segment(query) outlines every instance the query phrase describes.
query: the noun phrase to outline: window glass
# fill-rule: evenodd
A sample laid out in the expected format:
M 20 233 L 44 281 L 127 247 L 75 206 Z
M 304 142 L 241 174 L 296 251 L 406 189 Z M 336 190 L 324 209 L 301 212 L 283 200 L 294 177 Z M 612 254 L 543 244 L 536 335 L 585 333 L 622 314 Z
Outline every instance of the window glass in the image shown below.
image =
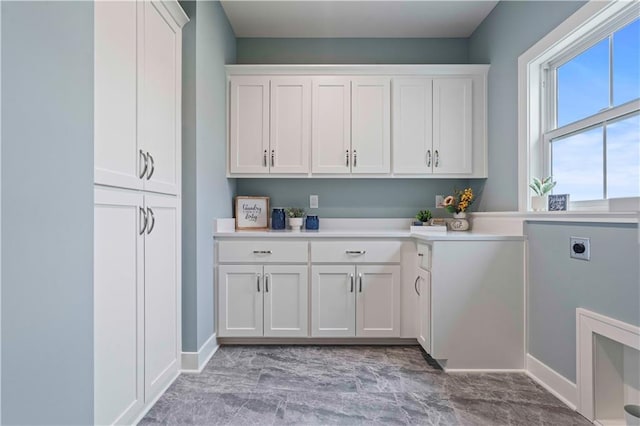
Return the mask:
M 640 114 L 635 115 L 607 124 L 606 128 L 607 136 L 606 144 L 607 148 L 607 153 L 606 157 L 607 165 L 607 198 L 627 197 L 640 196 Z
M 557 184 L 552 193 L 557 194 L 570 194 L 570 201 L 602 199 L 604 190 L 603 167 L 603 129 L 601 125 L 572 135 L 556 139 L 551 142 L 552 168 L 552 175 Z
M 631 23 L 614 33 L 613 38 L 613 100 L 614 106 L 620 105 L 640 97 L 640 18 Z
M 570 60 L 557 69 L 557 126 L 560 127 L 592 115 L 609 106 L 609 39 L 607 38 L 598 43 L 581 54 Z

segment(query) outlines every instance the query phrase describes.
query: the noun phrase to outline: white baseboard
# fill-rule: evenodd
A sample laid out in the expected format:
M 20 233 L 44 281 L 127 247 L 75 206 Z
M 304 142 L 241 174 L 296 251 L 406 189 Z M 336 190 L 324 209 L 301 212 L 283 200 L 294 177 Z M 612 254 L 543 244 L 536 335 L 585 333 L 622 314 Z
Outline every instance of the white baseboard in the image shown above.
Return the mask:
M 182 364 L 182 373 L 201 373 L 208 362 L 218 349 L 219 347 L 215 332 L 200 348 L 197 352 L 182 352 L 181 358 Z
M 145 404 L 140 414 L 136 417 L 135 421 L 130 424 L 134 425 L 138 425 L 156 403 L 165 393 L 174 382 L 180 375 L 180 371 L 177 371 L 172 379 L 168 381 L 165 387 L 150 401 Z M 117 424 L 121 424 L 119 420 Z
M 452 374 L 459 373 L 525 373 L 525 370 L 521 369 L 460 369 L 454 368 L 454 369 L 443 367 L 443 370 L 447 373 L 454 373 Z
M 528 353 L 526 356 L 526 373 L 535 381 L 559 399 L 573 410 L 576 410 L 578 398 L 577 385 L 555 371 Z

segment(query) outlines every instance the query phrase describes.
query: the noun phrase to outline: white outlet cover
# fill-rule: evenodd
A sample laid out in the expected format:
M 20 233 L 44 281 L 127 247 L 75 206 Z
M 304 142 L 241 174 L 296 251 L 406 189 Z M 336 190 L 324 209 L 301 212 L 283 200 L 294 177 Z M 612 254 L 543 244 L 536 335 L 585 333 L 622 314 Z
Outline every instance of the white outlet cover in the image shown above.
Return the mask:
M 310 208 L 318 208 L 319 203 L 319 199 L 318 195 L 310 195 Z
M 437 208 L 441 208 L 443 207 L 444 197 L 443 195 L 436 195 L 435 200 L 435 205 Z

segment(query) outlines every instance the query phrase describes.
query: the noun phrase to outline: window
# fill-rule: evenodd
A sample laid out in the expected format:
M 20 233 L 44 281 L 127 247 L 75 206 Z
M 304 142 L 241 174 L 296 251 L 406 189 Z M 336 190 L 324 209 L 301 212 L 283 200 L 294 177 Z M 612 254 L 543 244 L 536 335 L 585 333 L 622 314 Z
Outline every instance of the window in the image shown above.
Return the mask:
M 623 16 L 606 23 L 590 37 L 565 50 L 548 62 L 542 75 L 546 89 L 545 107 L 549 113 L 543 131 L 545 150 L 545 169 L 558 183 L 553 192 L 570 194 L 571 201 L 605 200 L 611 198 L 640 196 L 640 118 L 638 101 L 640 97 L 640 18 L 629 21 L 629 17 Z
M 518 60 L 519 94 L 519 210 L 529 210 L 530 196 L 528 185 L 532 178 L 552 175 L 558 183 L 553 192 L 570 194 L 571 209 L 615 210 L 619 205 L 629 210 L 639 210 L 640 203 L 640 2 L 605 2 L 592 0 L 523 54 Z

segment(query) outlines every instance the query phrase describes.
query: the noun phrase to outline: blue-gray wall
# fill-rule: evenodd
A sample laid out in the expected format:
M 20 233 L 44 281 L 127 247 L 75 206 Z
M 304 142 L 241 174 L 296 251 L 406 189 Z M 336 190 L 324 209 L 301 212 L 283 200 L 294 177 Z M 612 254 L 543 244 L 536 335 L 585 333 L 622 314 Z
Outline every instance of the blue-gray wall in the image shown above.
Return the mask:
M 313 38 L 237 38 L 237 60 L 239 64 L 407 64 L 468 63 L 468 39 L 462 38 L 434 39 L 389 39 L 381 38 L 373 39 L 357 38 L 329 39 Z
M 528 352 L 535 357 L 571 381 L 576 382 L 576 308 L 581 307 L 640 327 L 640 290 L 638 225 L 628 224 L 589 224 L 533 222 L 524 225 L 528 240 L 529 258 L 528 301 Z M 591 238 L 591 261 L 586 261 L 569 258 L 569 240 L 571 236 Z
M 489 171 L 483 192 L 483 196 L 476 208 L 483 211 L 510 211 L 518 209 L 517 185 L 518 181 L 517 100 L 517 65 L 518 57 L 582 6 L 586 2 L 578 1 L 501 1 L 470 37 L 469 56 L 470 63 L 491 63 L 488 79 L 488 151 Z
M 308 208 L 310 194 L 319 194 L 319 208 L 314 212 L 324 217 L 412 217 L 419 209 L 435 207 L 435 194 L 449 194 L 455 188 L 461 188 L 470 182 L 465 179 L 454 180 L 410 179 L 237 179 L 237 195 L 270 195 L 272 205 L 285 207 L 294 205 Z M 468 39 L 273 39 L 239 38 L 237 42 L 237 62 L 244 64 L 285 64 L 330 63 L 385 64 L 392 63 L 430 64 L 439 63 L 468 63 Z
M 89 2 L 2 2 L 2 180 L 2 363 L 2 424 L 93 424 L 93 31 L 93 4 Z
M 235 182 L 225 178 L 226 168 L 226 85 L 225 64 L 235 63 L 235 37 L 219 2 L 180 2 L 191 20 L 183 30 L 183 235 L 183 297 L 182 301 L 183 321 L 183 351 L 196 352 L 215 331 L 214 312 L 213 276 L 214 260 L 212 235 L 214 218 L 232 217 L 232 201 L 235 190 Z

